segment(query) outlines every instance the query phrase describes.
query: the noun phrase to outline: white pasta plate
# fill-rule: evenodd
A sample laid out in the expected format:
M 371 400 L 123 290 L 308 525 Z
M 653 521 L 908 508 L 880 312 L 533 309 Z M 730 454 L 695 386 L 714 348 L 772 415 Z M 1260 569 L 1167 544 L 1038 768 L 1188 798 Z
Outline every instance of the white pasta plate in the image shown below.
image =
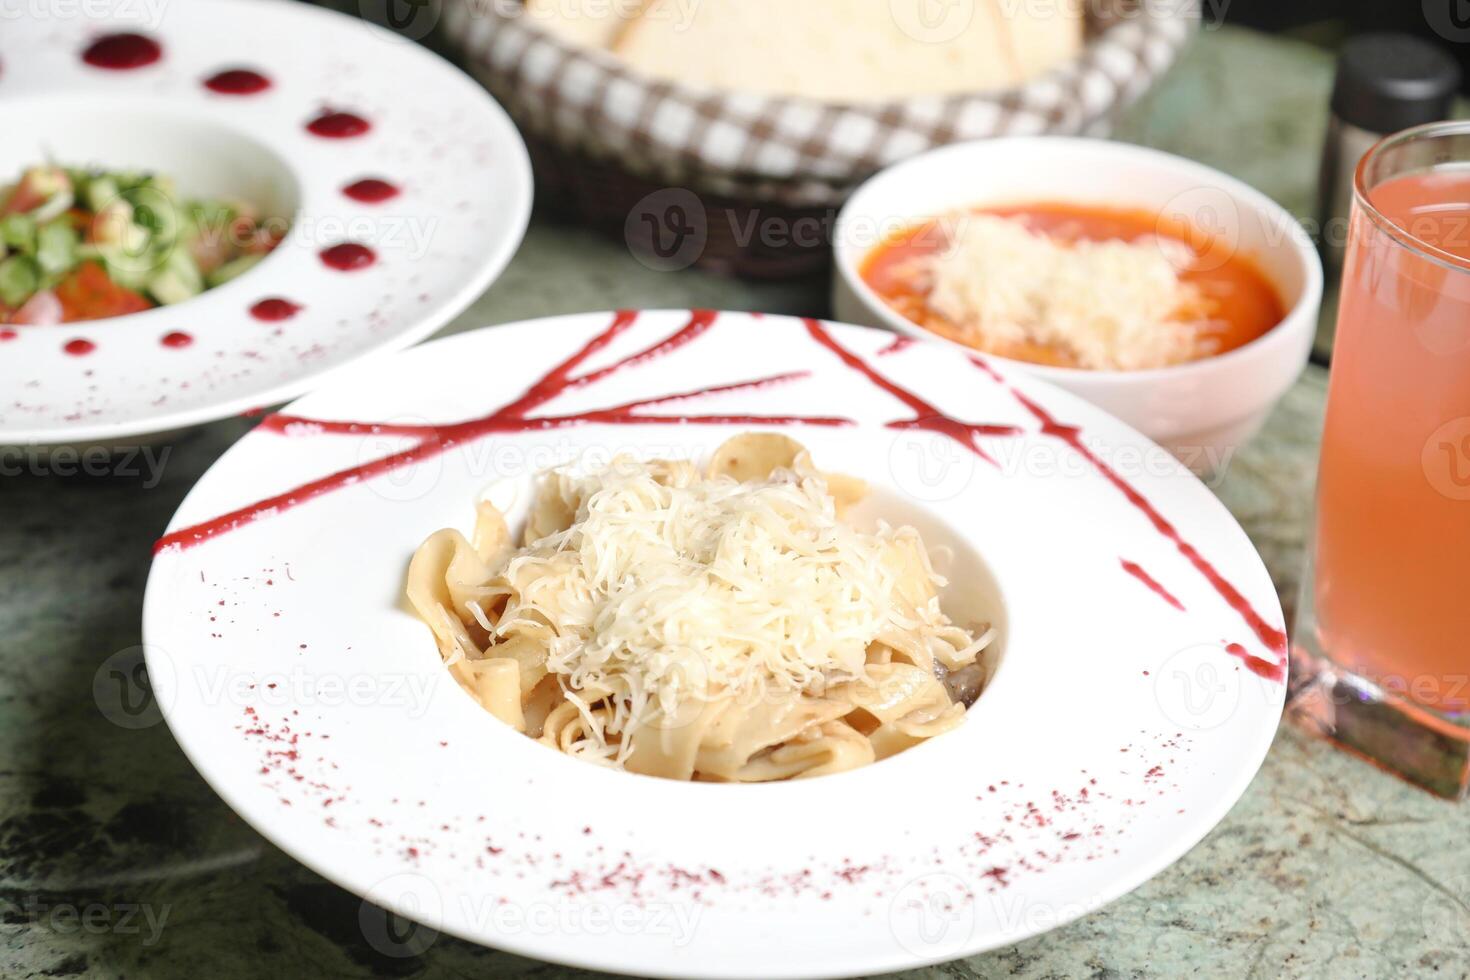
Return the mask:
M 504 269 L 524 233 L 533 194 L 528 155 L 511 121 L 482 89 L 445 61 L 401 37 L 355 19 L 304 4 L 256 0 L 191 0 L 187 3 L 81 5 L 6 16 L 0 38 L 0 184 L 11 184 L 28 167 L 45 163 L 166 175 L 185 199 L 243 199 L 289 227 L 281 244 L 254 268 L 189 300 L 107 319 L 0 327 L 0 445 L 123 444 L 285 401 L 351 361 L 420 341 L 466 307 Z
M 1270 579 L 1246 536 L 1211 493 L 1164 451 L 1080 399 L 974 356 L 871 329 L 755 314 L 662 311 L 568 316 L 472 332 L 362 365 L 267 420 L 222 457 L 187 498 L 159 545 L 143 608 L 147 663 L 157 702 L 185 753 L 228 804 L 270 840 L 316 871 L 365 898 L 364 935 L 387 953 L 423 948 L 439 932 L 558 963 L 652 976 L 845 976 L 930 964 L 1013 943 L 1096 910 L 1174 863 L 1226 815 L 1262 762 L 1282 712 L 1286 653 L 1280 608 Z M 872 487 L 860 517 L 916 526 L 946 578 L 944 609 L 995 624 L 990 682 L 958 727 L 873 764 L 817 778 L 753 784 L 672 781 L 599 766 L 537 744 L 486 712 L 449 677 L 431 634 L 403 600 L 407 565 L 422 540 L 442 527 L 470 531 L 476 502 L 486 495 L 519 521 L 539 469 L 630 456 L 705 460 L 727 437 L 748 431 L 784 433 L 804 444 L 821 469 L 859 476 Z M 386 929 L 379 907 L 421 924 L 416 930 Z

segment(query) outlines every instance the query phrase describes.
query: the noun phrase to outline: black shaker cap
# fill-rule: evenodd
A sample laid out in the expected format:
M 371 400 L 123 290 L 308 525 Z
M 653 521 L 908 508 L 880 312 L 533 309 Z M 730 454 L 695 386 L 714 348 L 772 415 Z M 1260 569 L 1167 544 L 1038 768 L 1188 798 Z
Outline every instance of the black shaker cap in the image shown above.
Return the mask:
M 1372 33 L 1352 37 L 1341 48 L 1331 102 L 1334 113 L 1346 123 L 1377 133 L 1390 133 L 1416 125 L 1449 118 L 1460 81 L 1460 67 L 1438 45 L 1407 34 Z

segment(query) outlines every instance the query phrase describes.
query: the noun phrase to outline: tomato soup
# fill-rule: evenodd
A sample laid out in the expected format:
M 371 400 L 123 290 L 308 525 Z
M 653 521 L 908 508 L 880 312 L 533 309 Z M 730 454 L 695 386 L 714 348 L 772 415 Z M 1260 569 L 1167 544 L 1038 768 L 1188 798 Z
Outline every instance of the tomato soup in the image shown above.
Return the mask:
M 996 344 L 978 344 L 975 335 L 931 308 L 923 260 L 943 253 L 968 215 L 984 215 L 1015 220 L 1035 235 L 1043 235 L 1058 243 L 1166 241 L 1179 244 L 1170 248 L 1178 281 L 1192 287 L 1199 300 L 1176 320 L 1187 324 L 1199 340 L 1196 359 L 1236 349 L 1265 334 L 1282 320 L 1285 310 L 1276 290 L 1250 258 L 1232 251 L 1221 241 L 1196 228 L 1144 210 L 1120 209 L 1055 202 L 1041 202 L 956 212 L 916 224 L 889 237 L 869 254 L 861 268 L 862 279 L 896 312 L 931 331 L 997 355 L 1042 364 L 1066 367 L 1087 367 L 1064 345 L 1027 340 Z

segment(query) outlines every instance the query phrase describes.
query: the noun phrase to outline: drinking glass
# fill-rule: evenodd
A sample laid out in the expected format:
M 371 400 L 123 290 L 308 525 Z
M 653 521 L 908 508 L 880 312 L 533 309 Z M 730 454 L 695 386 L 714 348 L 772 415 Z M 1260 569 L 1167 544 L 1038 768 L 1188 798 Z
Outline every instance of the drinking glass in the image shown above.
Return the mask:
M 1463 800 L 1470 785 L 1470 121 L 1423 125 L 1383 139 L 1357 165 L 1318 478 L 1315 531 L 1294 634 L 1294 709 L 1335 741 L 1439 795 Z

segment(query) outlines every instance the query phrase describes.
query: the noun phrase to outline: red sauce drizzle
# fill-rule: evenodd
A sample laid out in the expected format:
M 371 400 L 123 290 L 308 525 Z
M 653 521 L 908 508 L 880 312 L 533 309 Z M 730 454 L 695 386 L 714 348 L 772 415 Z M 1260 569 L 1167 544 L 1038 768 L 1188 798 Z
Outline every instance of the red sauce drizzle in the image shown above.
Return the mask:
M 1251 653 L 1241 644 L 1232 642 L 1226 646 L 1226 652 L 1240 660 L 1251 671 L 1257 675 L 1268 680 L 1279 682 L 1284 682 L 1286 678 L 1286 663 L 1274 663 L 1263 659 Z
M 359 243 L 347 242 L 325 248 L 319 254 L 321 261 L 330 268 L 344 272 L 361 270 L 375 264 L 377 254 L 370 248 Z
M 1206 560 L 1151 503 L 1081 441 L 1079 428 L 1061 424 L 1042 408 L 1013 387 L 1007 386 L 1007 391 L 1040 423 L 1042 433 L 1061 440 L 1081 455 L 1097 472 L 1122 493 L 1127 501 L 1147 518 L 1157 533 L 1167 539 L 1253 631 L 1261 642 L 1278 657 L 1278 664 L 1256 661 L 1284 676 L 1287 642 L 1285 631 L 1269 625 L 1241 593 Z M 923 428 L 946 435 L 985 458 L 990 459 L 972 441 L 976 434 L 1005 435 L 1020 432 L 1015 427 L 977 426 L 944 416 L 926 402 L 883 377 L 860 358 L 843 348 L 818 321 L 809 319 L 805 323 L 812 336 L 842 359 L 844 363 L 868 377 L 874 384 L 898 398 L 921 416 L 910 423 L 888 423 L 891 428 Z M 999 375 L 979 357 L 970 357 L 971 364 L 995 381 L 1004 384 Z
M 96 345 L 92 341 L 80 338 L 68 341 L 62 348 L 68 354 L 74 356 L 84 356 L 89 354 L 96 349 Z
M 1081 455 L 1097 472 L 1122 493 L 1131 505 L 1145 516 L 1156 532 L 1173 544 L 1180 553 L 1252 630 L 1260 641 L 1284 663 L 1287 655 L 1287 638 L 1284 631 L 1267 623 L 1248 601 L 1194 546 L 1184 539 L 1177 529 L 1151 503 L 1082 442 L 1078 427 L 1060 424 L 1045 410 L 1012 387 L 1011 393 L 1041 424 L 1043 433 L 1061 440 Z
M 10 328 L 0 328 L 0 342 L 10 341 L 16 339 L 18 336 L 18 332 Z
M 914 338 L 906 335 L 899 335 L 887 345 L 877 352 L 877 356 L 882 357 L 893 355 L 902 352 L 917 342 Z
M 399 195 L 400 189 L 388 181 L 378 178 L 364 178 L 347 185 L 342 189 L 342 193 L 349 198 L 362 203 L 382 203 Z
M 177 331 L 166 334 L 161 338 L 160 343 L 164 346 L 170 348 L 184 348 L 193 344 L 194 338 L 190 334 L 180 331 Z
M 1181 612 L 1186 611 L 1181 601 L 1171 593 L 1138 564 L 1124 559 L 1119 559 L 1123 570 L 1138 580 L 1153 592 L 1172 606 Z
M 94 40 L 82 53 L 82 61 L 94 67 L 110 70 L 131 70 L 147 66 L 160 60 L 163 52 L 159 43 L 146 36 L 135 33 L 115 33 L 101 36 Z
M 522 396 L 485 417 L 439 426 L 400 425 L 302 418 L 275 414 L 262 421 L 262 428 L 289 435 L 303 433 L 386 434 L 420 438 L 406 450 L 319 479 L 204 522 L 169 533 L 156 542 L 154 552 L 190 548 L 219 535 L 330 492 L 444 453 L 454 447 L 494 433 L 553 429 L 583 424 L 852 425 L 852 420 L 834 417 L 727 415 L 638 415 L 639 408 L 726 391 L 770 385 L 802 376 L 799 372 L 648 398 L 578 414 L 528 418 L 527 413 L 568 391 L 595 383 L 619 371 L 651 361 L 689 343 L 712 327 L 718 314 L 697 310 L 683 327 L 662 340 L 611 365 L 581 374 L 573 373 L 587 360 L 635 324 L 637 313 L 622 310 L 605 330 L 530 386 Z M 1267 623 L 1242 594 L 1207 561 L 1151 503 L 1082 442 L 1079 428 L 1062 424 L 1015 388 L 1006 389 L 1041 425 L 1041 433 L 1059 439 L 1077 452 L 1167 539 L 1278 658 L 1276 664 L 1251 655 L 1237 643 L 1226 648 L 1260 676 L 1281 681 L 1285 676 L 1287 638 L 1284 631 Z M 889 428 L 919 428 L 943 434 L 985 459 L 991 459 L 975 442 L 977 436 L 1013 436 L 1023 433 L 1017 426 L 969 423 L 946 416 L 928 402 L 882 375 L 839 343 L 819 320 L 805 319 L 808 333 L 849 367 L 910 408 L 916 418 L 888 423 Z M 982 359 L 971 357 L 971 364 L 999 383 L 1005 383 Z
M 196 525 L 177 530 L 157 540 L 154 553 L 173 548 L 188 548 L 274 513 L 283 511 L 338 489 L 441 454 L 461 444 L 496 433 L 544 430 L 589 424 L 670 425 L 788 425 L 845 426 L 854 424 L 850 419 L 830 417 L 733 415 L 644 415 L 637 410 L 668 402 L 752 387 L 763 387 L 805 376 L 797 372 L 649 398 L 577 414 L 528 418 L 527 413 L 569 390 L 580 388 L 666 355 L 698 337 L 714 324 L 717 313 L 697 310 L 683 327 L 656 343 L 603 368 L 580 374 L 573 374 L 588 358 L 605 348 L 636 322 L 636 312 L 622 311 L 605 330 L 530 386 L 522 396 L 485 417 L 438 426 L 388 425 L 380 423 L 309 419 L 275 414 L 260 422 L 263 429 L 288 435 L 326 433 L 349 434 L 389 434 L 420 438 L 414 446 L 383 458 L 327 476 Z
M 278 297 L 270 297 L 261 300 L 252 305 L 249 310 L 251 316 L 259 320 L 269 322 L 276 322 L 286 320 L 296 315 L 300 311 L 301 306 L 289 300 Z
M 351 112 L 326 110 L 306 124 L 307 130 L 316 136 L 332 139 L 342 139 L 360 136 L 371 130 L 371 123 L 364 118 Z
M 209 90 L 222 95 L 242 96 L 257 94 L 270 88 L 272 84 L 271 80 L 261 73 L 251 69 L 237 68 L 220 71 L 204 80 L 203 85 Z
M 914 419 L 889 422 L 886 427 L 893 429 L 916 429 L 934 432 L 946 436 L 987 462 L 998 467 L 996 461 L 976 442 L 979 436 L 1015 436 L 1022 433 L 1018 426 L 969 423 L 949 417 L 923 399 L 880 374 L 859 357 L 840 345 L 820 321 L 806 317 L 803 321 L 812 337 L 839 357 L 846 365 L 862 374 L 876 386 L 892 395 L 916 413 Z

